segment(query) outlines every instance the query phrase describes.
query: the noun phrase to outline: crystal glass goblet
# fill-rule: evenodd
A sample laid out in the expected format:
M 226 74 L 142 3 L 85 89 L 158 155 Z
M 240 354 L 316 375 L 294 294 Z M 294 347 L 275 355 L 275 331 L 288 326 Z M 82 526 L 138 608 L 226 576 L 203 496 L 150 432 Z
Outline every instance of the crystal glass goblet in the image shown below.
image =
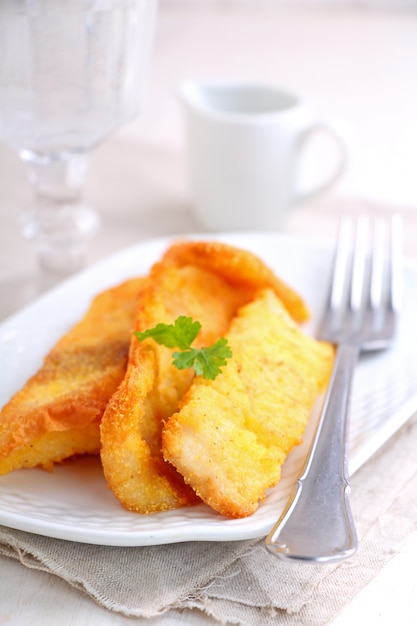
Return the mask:
M 0 0 L 0 139 L 17 152 L 26 166 L 29 179 L 35 191 L 35 202 L 24 221 L 24 234 L 34 240 L 41 268 L 67 274 L 84 265 L 89 239 L 97 230 L 100 221 L 97 212 L 82 201 L 83 182 L 93 150 L 115 129 L 133 119 L 140 111 L 147 81 L 158 0 Z

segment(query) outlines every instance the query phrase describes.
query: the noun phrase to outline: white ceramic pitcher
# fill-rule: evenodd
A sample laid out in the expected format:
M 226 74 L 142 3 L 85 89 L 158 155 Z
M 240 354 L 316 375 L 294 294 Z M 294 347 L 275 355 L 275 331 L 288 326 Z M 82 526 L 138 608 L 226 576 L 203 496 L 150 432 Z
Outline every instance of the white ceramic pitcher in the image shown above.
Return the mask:
M 216 82 L 186 82 L 180 86 L 180 94 L 184 105 L 187 160 L 193 203 L 200 222 L 207 228 L 217 230 L 262 230 L 281 227 L 289 210 L 302 200 L 306 200 L 329 189 L 341 175 L 347 163 L 347 144 L 338 131 L 329 123 L 316 120 L 306 103 L 295 95 L 272 86 L 244 83 Z M 299 163 L 302 152 L 310 138 L 317 132 L 329 133 L 338 146 L 333 172 L 313 188 L 301 192 L 299 182 Z

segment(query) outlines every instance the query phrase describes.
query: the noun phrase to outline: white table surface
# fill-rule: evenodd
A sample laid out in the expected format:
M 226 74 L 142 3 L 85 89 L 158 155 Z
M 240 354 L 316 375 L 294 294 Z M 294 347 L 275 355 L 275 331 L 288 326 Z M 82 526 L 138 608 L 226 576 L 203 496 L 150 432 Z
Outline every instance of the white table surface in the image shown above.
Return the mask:
M 333 232 L 338 212 L 348 205 L 355 207 L 380 203 L 401 207 L 408 217 L 405 246 L 407 255 L 417 257 L 417 82 L 414 77 L 417 58 L 417 13 L 396 13 L 353 10 L 270 10 L 170 9 L 161 3 L 146 111 L 134 124 L 118 132 L 96 152 L 87 181 L 86 197 L 98 207 L 103 218 L 103 229 L 92 245 L 90 262 L 143 238 L 201 230 L 193 217 L 182 154 L 181 113 L 176 94 L 177 82 L 192 77 L 254 78 L 279 84 L 303 94 L 324 117 L 338 117 L 350 131 L 354 150 L 348 171 L 331 196 L 294 212 L 287 226 L 288 231 L 321 235 Z M 149 621 L 125 618 L 105 610 L 54 576 L 25 568 L 12 559 L 0 558 L 0 624 L 44 626 L 61 625 L 117 626 L 124 624 L 214 624 L 199 613 L 186 612 L 175 623 L 170 615 Z M 20 213 L 30 200 L 30 191 L 23 168 L 14 153 L 0 144 L 0 320 L 45 289 L 36 276 L 32 246 L 21 238 L 17 222 Z M 417 561 L 417 534 L 409 538 L 403 548 L 380 573 L 332 622 L 338 626 L 364 623 L 381 626 L 409 624 L 417 611 L 417 585 L 414 566 Z

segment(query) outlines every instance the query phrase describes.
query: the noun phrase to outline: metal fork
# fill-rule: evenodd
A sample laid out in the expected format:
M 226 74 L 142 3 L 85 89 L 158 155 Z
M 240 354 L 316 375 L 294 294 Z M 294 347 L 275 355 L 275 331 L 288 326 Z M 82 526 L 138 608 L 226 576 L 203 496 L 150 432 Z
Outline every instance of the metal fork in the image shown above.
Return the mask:
M 401 249 L 402 229 L 400 216 L 391 217 L 388 230 L 386 220 L 378 219 L 373 223 L 364 215 L 355 220 L 345 216 L 340 224 L 329 297 L 318 334 L 319 338 L 334 343 L 337 347 L 333 371 L 312 445 L 303 468 L 284 511 L 265 541 L 268 550 L 282 558 L 320 563 L 342 560 L 355 554 L 358 542 L 350 504 L 350 486 L 348 468 L 348 416 L 354 369 L 361 352 L 385 349 L 390 345 L 394 337 L 401 297 Z

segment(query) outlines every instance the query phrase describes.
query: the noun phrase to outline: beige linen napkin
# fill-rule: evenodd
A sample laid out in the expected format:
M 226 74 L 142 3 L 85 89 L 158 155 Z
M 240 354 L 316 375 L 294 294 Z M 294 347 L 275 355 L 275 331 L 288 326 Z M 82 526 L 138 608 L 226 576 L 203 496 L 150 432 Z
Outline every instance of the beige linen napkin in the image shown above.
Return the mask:
M 55 574 L 87 594 L 102 606 L 127 616 L 148 617 L 183 608 L 198 608 L 221 622 L 245 625 L 271 624 L 322 626 L 328 623 L 353 596 L 371 580 L 400 548 L 402 542 L 417 526 L 417 501 L 415 494 L 417 475 L 417 421 L 416 416 L 360 470 L 354 476 L 352 482 L 352 503 L 360 539 L 360 547 L 356 557 L 336 565 L 315 565 L 282 562 L 266 551 L 263 540 L 231 542 L 193 542 L 151 547 L 128 548 L 106 547 L 62 541 L 0 527 L 0 553 L 20 560 L 23 565 Z

